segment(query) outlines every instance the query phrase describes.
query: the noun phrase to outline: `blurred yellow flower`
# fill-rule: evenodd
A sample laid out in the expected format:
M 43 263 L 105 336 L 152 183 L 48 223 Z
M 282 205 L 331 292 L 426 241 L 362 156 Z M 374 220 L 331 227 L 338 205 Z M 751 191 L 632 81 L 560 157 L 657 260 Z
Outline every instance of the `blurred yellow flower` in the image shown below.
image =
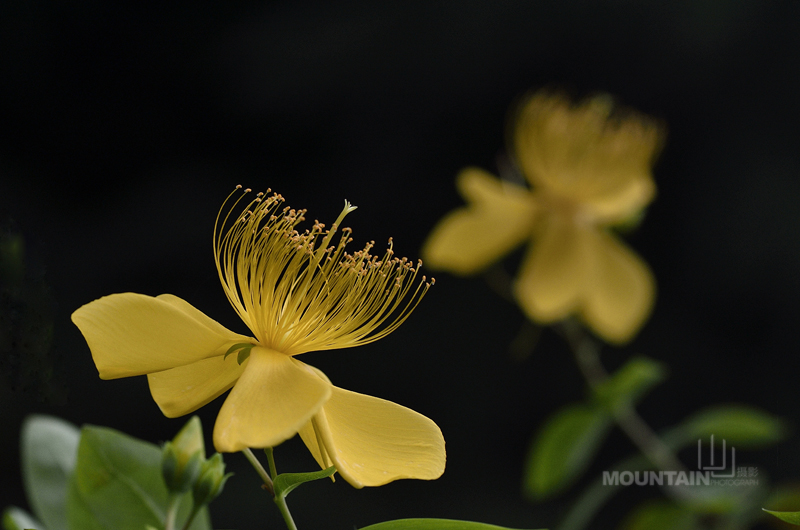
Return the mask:
M 576 314 L 605 341 L 619 344 L 630 340 L 651 313 L 656 285 L 648 266 L 608 229 L 634 219 L 656 195 L 651 168 L 663 139 L 663 132 L 652 120 L 632 112 L 615 112 L 609 96 L 599 96 L 573 105 L 566 97 L 542 91 L 530 96 L 519 109 L 512 133 L 515 158 L 531 188 L 500 180 L 479 168 L 465 168 L 457 177 L 457 187 L 469 205 L 449 213 L 432 231 L 422 251 L 426 265 L 464 275 L 479 272 L 525 241 L 532 241 L 513 286 L 516 299 L 530 319 L 546 325 Z
M 71 315 L 87 341 L 101 378 L 108 379 L 147 374 L 152 396 L 167 417 L 176 417 L 192 412 L 232 388 L 217 417 L 212 440 L 221 453 L 275 446 L 298 433 L 323 469 L 335 464 L 339 474 L 355 487 L 382 485 L 400 478 L 437 479 L 443 472 L 445 464 L 444 440 L 438 426 L 428 418 L 398 404 L 335 387 L 322 372 L 296 359 L 297 355 L 311 351 L 345 348 L 373 342 L 392 332 L 407 318 L 430 286 L 424 279 L 413 288 L 419 266 L 393 256 L 391 241 L 383 258 L 369 254 L 373 243 L 352 254 L 345 252 L 351 230 L 343 229 L 337 244 L 330 244 L 345 215 L 356 208 L 348 204 L 328 231 L 318 222 L 302 233 L 296 229 L 305 212 L 281 207 L 283 197 L 259 193 L 240 213 L 233 213 L 249 189 L 242 193 L 223 217 L 224 204 L 215 224 L 214 249 L 219 276 L 227 297 L 254 337 L 233 333 L 177 296 L 166 294 L 154 297 L 131 293 L 109 295 L 81 307 Z

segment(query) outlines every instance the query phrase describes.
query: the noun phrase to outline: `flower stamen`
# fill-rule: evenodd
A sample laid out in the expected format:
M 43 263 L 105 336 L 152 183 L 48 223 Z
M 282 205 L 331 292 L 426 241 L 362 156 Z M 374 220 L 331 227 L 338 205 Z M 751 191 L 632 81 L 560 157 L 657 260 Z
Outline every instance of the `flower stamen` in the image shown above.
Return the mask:
M 292 356 L 309 351 L 344 348 L 372 342 L 392 332 L 408 317 L 432 284 L 424 279 L 412 290 L 421 262 L 415 267 L 405 258 L 395 258 L 392 239 L 382 258 L 371 254 L 374 242 L 367 243 L 363 249 L 350 254 L 345 247 L 352 241 L 350 228 L 343 228 L 337 244 L 330 243 L 346 215 L 357 209 L 348 202 L 329 230 L 318 221 L 301 233 L 295 228 L 304 218 L 305 210 L 279 209 L 284 197 L 277 194 L 260 193 L 237 215 L 232 214 L 248 190 L 235 200 L 223 218 L 222 211 L 235 192 L 226 199 L 215 224 L 214 250 L 219 276 L 227 296 L 237 312 L 262 345 Z

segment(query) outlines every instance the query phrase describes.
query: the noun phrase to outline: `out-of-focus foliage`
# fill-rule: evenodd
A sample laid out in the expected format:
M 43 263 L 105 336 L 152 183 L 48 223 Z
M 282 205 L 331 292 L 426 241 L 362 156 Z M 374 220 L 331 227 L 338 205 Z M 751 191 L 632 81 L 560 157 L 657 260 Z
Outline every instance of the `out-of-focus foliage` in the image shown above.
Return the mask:
M 526 490 L 533 498 L 542 499 L 560 492 L 575 481 L 591 462 L 610 429 L 612 423 L 609 415 L 600 408 L 584 404 L 573 404 L 560 410 L 546 422 L 540 430 L 527 458 L 525 485 Z
M 33 510 L 48 530 L 67 530 L 67 500 L 65 494 L 71 476 L 75 467 L 80 434 L 79 430 L 71 424 L 60 419 L 46 416 L 31 416 L 24 424 L 21 436 L 22 458 L 22 470 L 26 493 Z
M 29 514 L 18 507 L 7 507 L 3 515 L 4 530 L 33 529 L 39 530 L 141 530 L 146 524 L 162 529 L 170 500 L 161 472 L 162 449 L 109 428 L 86 426 L 80 429 L 60 419 L 47 416 L 33 416 L 26 421 L 22 436 L 22 470 L 28 499 L 35 514 Z M 190 530 L 211 530 L 207 509 L 202 507 L 190 526 Z M 192 508 L 191 493 L 185 493 L 179 501 L 178 519 L 184 521 Z

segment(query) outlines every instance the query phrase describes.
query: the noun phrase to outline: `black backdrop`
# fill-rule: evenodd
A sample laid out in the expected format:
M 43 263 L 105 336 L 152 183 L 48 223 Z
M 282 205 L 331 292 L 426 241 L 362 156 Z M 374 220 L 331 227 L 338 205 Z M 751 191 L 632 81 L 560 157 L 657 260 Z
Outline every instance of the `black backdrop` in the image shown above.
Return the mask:
M 557 86 L 578 95 L 604 91 L 668 124 L 670 137 L 655 172 L 659 194 L 630 243 L 651 265 L 659 281 L 659 299 L 652 319 L 631 346 L 603 353 L 610 368 L 642 352 L 672 366 L 671 378 L 641 405 L 642 414 L 658 429 L 674 423 L 698 407 L 719 402 L 750 402 L 791 419 L 798 416 L 796 320 L 800 313 L 800 207 L 798 128 L 800 1 L 503 2 L 395 2 L 173 3 L 161 6 L 88 1 L 65 3 L 11 0 L 0 4 L 0 224 L 8 241 L 24 241 L 25 269 L 8 272 L 3 303 L 0 502 L 25 505 L 19 477 L 17 439 L 22 418 L 32 412 L 53 413 L 76 423 L 104 424 L 156 443 L 172 436 L 184 421 L 163 418 L 149 396 L 144 378 L 101 382 L 69 313 L 84 303 L 111 292 L 175 293 L 235 330 L 244 331 L 219 289 L 210 246 L 216 209 L 235 184 L 275 190 L 313 217 L 330 224 L 347 198 L 360 208 L 348 217 L 357 244 L 394 237 L 397 252 L 415 258 L 425 236 L 440 216 L 461 203 L 452 181 L 465 164 L 493 170 L 503 150 L 506 112 L 517 96 L 541 86 Z M 304 360 L 323 369 L 338 386 L 397 401 L 431 417 L 441 426 L 448 444 L 448 468 L 442 479 L 429 483 L 407 481 L 358 492 L 342 481 L 307 485 L 288 500 L 300 528 L 350 528 L 398 517 L 451 517 L 529 528 L 553 525 L 566 503 L 532 504 L 520 497 L 520 469 L 529 436 L 551 411 L 585 393 L 567 350 L 555 335 L 546 331 L 534 353 L 523 363 L 512 361 L 507 350 L 522 324 L 521 314 L 479 279 L 465 280 L 437 273 L 437 284 L 409 320 L 391 337 L 358 349 L 307 354 Z M 237 474 L 212 510 L 216 528 L 279 528 L 283 525 L 241 456 L 226 458 Z M 800 477 L 797 437 L 776 448 L 746 455 L 764 474 L 784 480 Z M 311 458 L 297 439 L 277 449 L 279 470 L 313 469 Z M 595 472 L 633 448 L 616 432 L 601 453 Z M 595 528 L 609 528 L 640 492 L 615 500 Z M 220 401 L 199 412 L 209 433 Z

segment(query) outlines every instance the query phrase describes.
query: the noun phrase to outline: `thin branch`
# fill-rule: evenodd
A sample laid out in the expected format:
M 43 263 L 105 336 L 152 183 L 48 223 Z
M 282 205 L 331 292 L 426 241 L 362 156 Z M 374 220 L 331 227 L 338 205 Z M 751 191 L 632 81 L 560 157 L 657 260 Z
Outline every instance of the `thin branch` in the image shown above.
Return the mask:
M 658 469 L 664 470 L 687 471 L 683 465 L 668 446 L 664 443 L 647 423 L 638 414 L 631 403 L 614 408 L 613 414 L 615 421 L 620 428 L 636 446 Z M 599 346 L 575 320 L 565 320 L 560 326 L 565 338 L 573 351 L 576 361 L 581 372 L 590 387 L 594 390 L 609 378 L 609 374 L 602 365 L 599 354 Z
M 242 452 L 254 468 L 261 478 L 265 489 L 270 492 L 270 494 L 274 496 L 274 486 L 272 480 L 261 464 L 249 448 L 245 448 Z

